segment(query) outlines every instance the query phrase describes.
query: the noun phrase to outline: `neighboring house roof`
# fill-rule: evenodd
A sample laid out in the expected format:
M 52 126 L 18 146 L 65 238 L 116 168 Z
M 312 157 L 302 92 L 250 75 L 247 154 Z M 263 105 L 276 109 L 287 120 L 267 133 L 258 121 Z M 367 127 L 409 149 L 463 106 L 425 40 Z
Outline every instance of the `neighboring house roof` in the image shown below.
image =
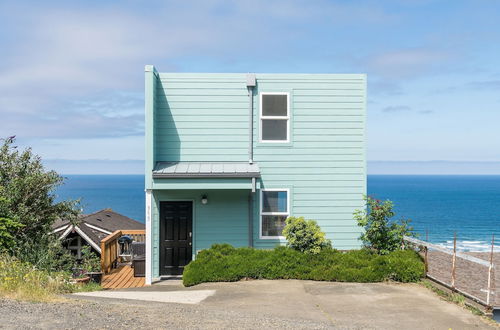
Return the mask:
M 157 162 L 153 170 L 153 178 L 195 178 L 242 177 L 247 178 L 260 177 L 260 170 L 258 164 L 245 162 Z
M 144 224 L 108 209 L 106 209 L 87 215 L 83 215 L 78 218 L 76 225 L 71 224 L 69 220 L 57 220 L 53 225 L 53 233 L 57 234 L 61 239 L 66 237 L 70 232 L 76 232 L 90 244 L 96 250 L 100 252 L 100 243 L 102 239 L 117 230 L 140 230 L 145 228 Z

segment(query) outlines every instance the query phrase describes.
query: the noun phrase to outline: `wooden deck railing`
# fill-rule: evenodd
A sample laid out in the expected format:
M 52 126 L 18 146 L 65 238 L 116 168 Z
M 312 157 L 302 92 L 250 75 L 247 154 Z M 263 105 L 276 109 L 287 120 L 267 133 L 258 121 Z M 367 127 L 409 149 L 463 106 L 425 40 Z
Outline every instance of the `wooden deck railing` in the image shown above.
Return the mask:
M 123 236 L 126 235 L 130 236 L 135 242 L 145 242 L 145 230 L 117 230 L 103 239 L 101 242 L 101 269 L 104 274 L 109 273 L 118 260 L 119 256 L 119 248 L 118 239 Z

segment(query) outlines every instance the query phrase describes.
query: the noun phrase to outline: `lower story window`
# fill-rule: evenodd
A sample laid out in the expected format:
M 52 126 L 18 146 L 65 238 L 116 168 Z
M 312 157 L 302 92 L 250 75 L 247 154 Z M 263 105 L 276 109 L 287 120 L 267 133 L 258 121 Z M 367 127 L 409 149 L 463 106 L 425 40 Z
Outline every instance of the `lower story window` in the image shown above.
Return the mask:
M 289 214 L 289 192 L 285 189 L 266 189 L 261 191 L 261 238 L 273 238 L 282 237 L 282 232 L 285 225 L 285 221 Z

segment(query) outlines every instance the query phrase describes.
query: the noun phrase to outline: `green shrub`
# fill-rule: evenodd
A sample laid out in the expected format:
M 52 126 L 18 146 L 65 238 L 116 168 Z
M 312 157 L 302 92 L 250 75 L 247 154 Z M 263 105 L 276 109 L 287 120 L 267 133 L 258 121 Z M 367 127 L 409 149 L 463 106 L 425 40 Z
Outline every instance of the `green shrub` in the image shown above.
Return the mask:
M 283 235 L 287 240 L 287 245 L 292 248 L 299 251 L 310 254 L 318 254 L 322 249 L 330 247 L 332 246 L 330 240 L 326 239 L 325 234 L 314 220 L 305 220 L 304 217 L 288 217 L 286 220 L 286 225 L 283 230 Z
M 416 282 L 424 275 L 424 264 L 416 252 L 409 250 L 392 252 L 385 255 L 380 255 L 366 249 L 342 252 L 334 249 L 324 249 L 316 254 L 307 254 L 288 247 L 281 246 L 271 250 L 265 250 L 249 248 L 235 248 L 227 244 L 215 244 L 209 249 L 201 251 L 195 260 L 185 267 L 183 278 L 184 286 L 190 286 L 205 282 L 226 282 L 237 281 L 245 278 L 264 279 L 293 279 L 348 282 L 378 282 L 388 280 L 393 280 L 403 282 Z
M 69 250 L 63 247 L 60 240 L 55 237 L 45 240 L 45 246 L 37 245 L 24 244 L 18 247 L 15 255 L 18 259 L 33 265 L 35 267 L 40 270 L 45 270 L 49 272 L 55 272 L 59 271 L 70 272 L 75 267 L 76 259 Z
M 420 257 L 412 250 L 400 250 L 390 253 L 387 257 L 388 265 L 390 273 L 390 279 L 401 282 L 415 282 L 425 276 L 425 268 Z
M 359 226 L 363 227 L 364 231 L 360 237 L 366 247 L 374 250 L 379 254 L 387 254 L 402 248 L 403 236 L 414 236 L 413 229 L 410 225 L 410 220 L 406 220 L 402 219 L 397 222 L 390 219 L 395 215 L 392 201 L 387 200 L 382 202 L 382 201 L 369 197 L 365 197 L 366 205 L 366 209 L 362 210 L 355 210 L 354 217 L 357 221 Z
M 100 272 L 101 268 L 100 257 L 95 254 L 91 249 L 90 246 L 87 245 L 82 248 L 82 258 L 81 265 L 84 271 L 89 272 Z

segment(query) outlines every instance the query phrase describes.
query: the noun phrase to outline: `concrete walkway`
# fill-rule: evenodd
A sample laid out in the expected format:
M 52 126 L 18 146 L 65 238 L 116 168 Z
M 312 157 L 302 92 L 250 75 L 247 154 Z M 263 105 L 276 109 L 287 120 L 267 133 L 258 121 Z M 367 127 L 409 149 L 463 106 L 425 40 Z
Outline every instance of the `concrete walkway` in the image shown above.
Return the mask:
M 290 280 L 281 280 L 275 281 L 260 280 L 229 283 L 207 283 L 185 289 L 180 282 L 164 282 L 149 287 L 112 291 L 103 291 L 95 293 L 91 297 L 82 293 L 79 297 L 85 296 L 89 299 L 120 298 L 119 303 L 127 303 L 122 299 L 135 299 L 155 301 L 162 299 L 169 302 L 193 304 L 191 309 L 202 310 L 209 315 L 223 311 L 231 314 L 234 322 L 238 322 L 238 318 L 253 319 L 285 320 L 303 326 L 308 324 L 315 327 L 321 324 L 329 328 L 386 329 L 489 329 L 494 327 L 479 317 L 460 307 L 442 300 L 429 290 L 417 284 L 397 284 L 377 283 L 373 284 L 337 283 Z M 152 300 L 147 297 L 157 297 Z M 134 300 L 128 300 L 132 305 Z
M 89 297 L 94 297 L 118 299 L 123 299 L 147 301 L 169 303 L 194 304 L 198 304 L 206 298 L 215 294 L 215 290 L 196 290 L 194 291 L 177 291 L 165 292 L 143 291 L 103 291 L 89 292 L 75 293 L 75 295 Z

